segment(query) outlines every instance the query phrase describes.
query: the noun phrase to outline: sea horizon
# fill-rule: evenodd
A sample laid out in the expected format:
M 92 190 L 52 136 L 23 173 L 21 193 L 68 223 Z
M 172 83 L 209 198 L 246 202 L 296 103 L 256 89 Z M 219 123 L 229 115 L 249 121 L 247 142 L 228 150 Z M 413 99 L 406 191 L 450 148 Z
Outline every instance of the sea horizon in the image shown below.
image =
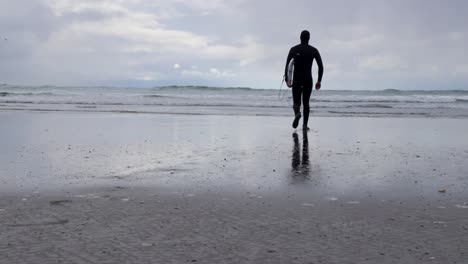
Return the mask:
M 48 84 L 29 84 L 7 83 L 0 83 L 0 87 L 8 86 L 9 87 L 40 88 L 54 87 L 61 88 L 123 88 L 136 89 L 181 88 L 205 88 L 212 89 L 210 88 L 223 89 L 238 89 L 261 90 L 278 90 L 289 89 L 284 82 L 281 87 L 269 88 L 262 88 L 247 86 L 228 86 L 204 85 L 188 84 L 184 85 L 179 84 L 157 85 L 140 86 L 136 85 L 70 85 Z M 335 91 L 344 92 L 349 91 L 362 92 L 385 91 L 415 92 L 442 92 L 468 92 L 468 87 L 465 89 L 436 89 L 414 88 L 390 88 L 368 89 L 333 89 L 323 88 L 319 91 Z

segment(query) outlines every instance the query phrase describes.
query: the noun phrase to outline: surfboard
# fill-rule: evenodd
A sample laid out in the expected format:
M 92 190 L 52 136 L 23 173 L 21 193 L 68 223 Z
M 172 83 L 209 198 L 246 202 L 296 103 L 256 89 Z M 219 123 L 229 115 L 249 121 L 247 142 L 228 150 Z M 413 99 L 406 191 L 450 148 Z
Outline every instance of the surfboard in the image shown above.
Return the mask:
M 287 72 L 287 86 L 291 88 L 293 86 L 294 64 L 294 58 L 292 58 L 289 63 L 288 65 Z

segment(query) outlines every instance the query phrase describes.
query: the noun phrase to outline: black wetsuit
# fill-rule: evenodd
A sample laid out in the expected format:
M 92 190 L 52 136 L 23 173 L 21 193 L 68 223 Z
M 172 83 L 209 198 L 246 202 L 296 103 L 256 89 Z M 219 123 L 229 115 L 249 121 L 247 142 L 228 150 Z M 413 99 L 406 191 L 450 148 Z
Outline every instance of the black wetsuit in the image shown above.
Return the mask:
M 321 82 L 323 74 L 323 65 L 319 51 L 305 42 L 291 48 L 288 55 L 285 68 L 285 78 L 287 78 L 287 68 L 291 59 L 294 58 L 294 69 L 292 93 L 294 106 L 293 107 L 296 116 L 300 111 L 301 101 L 301 94 L 304 108 L 304 116 L 303 123 L 304 127 L 307 127 L 310 109 L 309 102 L 312 91 L 313 84 L 312 73 L 312 65 L 315 58 L 319 68 L 318 77 L 318 82 Z

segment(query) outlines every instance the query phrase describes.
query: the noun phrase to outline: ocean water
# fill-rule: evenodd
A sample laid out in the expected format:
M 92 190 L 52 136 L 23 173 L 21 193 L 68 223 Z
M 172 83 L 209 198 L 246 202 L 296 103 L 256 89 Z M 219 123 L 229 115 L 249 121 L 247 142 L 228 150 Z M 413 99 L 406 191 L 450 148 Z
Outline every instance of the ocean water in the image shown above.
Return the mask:
M 291 90 L 287 88 L 275 89 L 229 88 L 189 86 L 175 86 L 147 88 L 88 87 L 26 86 L 0 85 L 0 111 L 76 111 L 99 112 L 140 113 L 195 114 L 238 115 L 257 115 L 290 116 L 292 112 Z M 391 90 L 368 91 L 332 90 L 313 91 L 311 98 L 311 106 L 312 114 L 318 116 L 397 116 L 408 117 L 412 116 L 431 117 L 468 118 L 468 90 L 425 91 Z

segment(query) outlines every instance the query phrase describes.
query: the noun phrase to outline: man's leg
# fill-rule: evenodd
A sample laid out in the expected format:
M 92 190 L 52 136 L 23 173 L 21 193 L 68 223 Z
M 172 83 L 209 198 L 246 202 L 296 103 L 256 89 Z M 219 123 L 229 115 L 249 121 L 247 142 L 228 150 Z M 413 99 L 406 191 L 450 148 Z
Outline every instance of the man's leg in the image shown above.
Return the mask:
M 308 84 L 303 86 L 303 110 L 304 113 L 303 126 L 304 129 L 308 129 L 307 125 L 308 125 L 309 114 L 310 112 L 310 107 L 309 102 L 312 91 L 312 84 Z
M 301 117 L 300 108 L 301 104 L 301 100 L 302 88 L 300 85 L 296 84 L 294 84 L 292 89 L 293 101 L 293 108 L 295 116 L 292 126 L 294 127 L 292 128 L 297 128 L 299 120 Z
M 293 102 L 293 106 L 294 114 L 296 115 L 301 112 L 300 111 L 301 101 L 302 87 L 298 85 L 293 85 L 292 90 Z

